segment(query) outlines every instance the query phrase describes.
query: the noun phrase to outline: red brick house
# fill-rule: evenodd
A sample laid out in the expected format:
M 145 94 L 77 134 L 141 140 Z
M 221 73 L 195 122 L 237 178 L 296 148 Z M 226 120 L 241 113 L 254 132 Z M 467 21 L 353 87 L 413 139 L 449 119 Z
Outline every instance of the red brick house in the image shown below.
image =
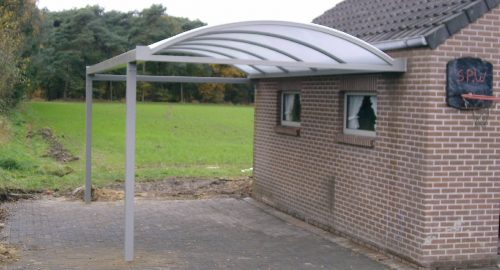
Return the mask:
M 496 263 L 499 232 L 500 194 L 500 115 L 494 106 L 486 126 L 475 126 L 472 112 L 447 106 L 447 64 L 456 59 L 477 58 L 492 64 L 492 90 L 497 96 L 500 88 L 500 0 L 346 0 L 317 18 L 313 22 L 346 32 L 370 43 L 394 57 L 408 59 L 408 71 L 402 74 L 341 75 L 259 80 L 256 95 L 254 176 L 254 195 L 257 199 L 320 227 L 337 232 L 424 267 L 492 265 Z

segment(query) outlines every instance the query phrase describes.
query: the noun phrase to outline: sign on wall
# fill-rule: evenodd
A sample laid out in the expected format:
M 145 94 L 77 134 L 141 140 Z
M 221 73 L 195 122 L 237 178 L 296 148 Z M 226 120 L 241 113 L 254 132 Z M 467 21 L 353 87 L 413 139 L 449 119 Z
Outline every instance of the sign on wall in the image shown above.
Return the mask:
M 493 67 L 491 63 L 478 58 L 472 58 L 468 57 L 466 58 L 461 58 L 449 61 L 447 65 L 447 105 L 459 109 L 465 109 L 464 101 L 461 96 L 462 94 L 473 93 L 471 94 L 493 96 Z

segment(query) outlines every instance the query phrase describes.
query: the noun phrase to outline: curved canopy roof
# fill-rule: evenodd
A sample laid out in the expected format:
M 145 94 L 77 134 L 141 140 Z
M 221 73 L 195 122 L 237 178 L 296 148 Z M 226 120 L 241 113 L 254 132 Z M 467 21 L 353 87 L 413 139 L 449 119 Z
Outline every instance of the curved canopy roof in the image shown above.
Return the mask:
M 147 46 L 141 46 L 121 56 L 130 61 L 152 61 L 231 64 L 248 74 L 249 78 L 295 76 L 352 73 L 379 72 L 405 72 L 406 63 L 392 58 L 373 46 L 359 39 L 337 30 L 317 25 L 278 21 L 250 21 L 203 27 L 192 30 Z M 94 73 L 91 66 L 90 73 Z M 101 71 L 98 67 L 97 72 Z
M 86 85 L 87 115 L 86 181 L 85 200 L 90 203 L 91 195 L 92 97 L 92 81 L 97 80 L 121 80 L 126 82 L 127 124 L 125 220 L 125 261 L 132 261 L 134 256 L 134 207 L 133 190 L 135 179 L 135 134 L 137 81 L 166 82 L 202 82 L 247 83 L 254 78 L 283 77 L 359 73 L 404 72 L 406 68 L 406 61 L 392 58 L 369 44 L 345 33 L 318 25 L 271 21 L 254 21 L 199 28 L 153 44 L 149 46 L 139 46 L 135 49 L 87 68 Z M 137 75 L 137 61 L 176 62 L 187 63 L 228 64 L 236 66 L 248 74 L 248 79 L 240 78 L 189 77 L 167 76 L 153 76 Z M 127 75 L 122 75 L 97 74 L 98 73 L 127 66 Z

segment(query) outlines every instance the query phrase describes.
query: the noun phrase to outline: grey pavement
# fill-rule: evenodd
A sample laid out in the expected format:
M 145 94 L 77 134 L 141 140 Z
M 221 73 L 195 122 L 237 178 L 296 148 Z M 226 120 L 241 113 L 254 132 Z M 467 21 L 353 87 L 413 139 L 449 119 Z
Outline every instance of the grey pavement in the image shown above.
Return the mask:
M 224 199 L 181 201 L 136 200 L 136 260 L 131 263 L 123 262 L 123 225 L 124 211 L 123 202 L 95 202 L 89 205 L 57 199 L 42 199 L 6 204 L 11 214 L 2 233 L 6 241 L 17 246 L 22 250 L 20 262 L 4 267 L 11 270 L 18 269 L 62 270 L 71 269 L 200 269 L 318 269 L 358 270 L 399 269 L 398 265 L 388 259 L 352 246 L 347 240 L 321 231 L 251 200 Z

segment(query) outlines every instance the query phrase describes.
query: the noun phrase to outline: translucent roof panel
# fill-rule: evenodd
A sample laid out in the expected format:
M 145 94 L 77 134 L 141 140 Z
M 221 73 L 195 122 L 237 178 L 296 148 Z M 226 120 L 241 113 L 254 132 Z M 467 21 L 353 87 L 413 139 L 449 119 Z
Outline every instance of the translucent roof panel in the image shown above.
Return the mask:
M 405 60 L 399 59 L 393 59 L 375 47 L 359 39 L 337 30 L 318 25 L 279 21 L 250 21 L 211 26 L 201 27 L 155 43 L 148 46 L 138 46 L 136 49 L 91 67 L 89 73 L 111 68 L 116 65 L 128 61 L 157 61 L 195 63 L 224 64 L 234 65 L 244 71 L 251 78 L 316 75 L 379 72 L 403 72 L 407 69 Z
M 224 34 L 211 35 L 206 37 L 201 37 L 201 39 L 210 38 L 217 40 L 231 39 L 240 41 L 243 47 L 246 44 L 251 44 L 263 47 L 265 46 L 274 50 L 278 50 L 294 56 L 296 59 L 327 63 L 333 61 L 338 63 L 338 61 L 331 57 L 312 47 L 286 39 L 270 36 L 256 34 L 244 33 L 228 33 Z
M 291 56 L 291 55 L 274 49 L 253 44 L 236 41 L 226 40 L 211 40 L 207 39 L 207 40 L 198 41 L 186 42 L 186 46 L 187 45 L 211 46 L 234 49 L 246 52 L 251 53 L 257 56 L 261 59 L 271 59 L 283 61 L 293 61 L 297 59 Z
M 334 38 L 331 33 L 327 33 L 319 31 L 312 31 L 309 29 L 300 28 L 291 26 L 277 25 L 271 25 L 266 27 L 266 31 L 269 35 L 279 37 L 286 39 L 290 39 L 295 42 L 300 42 L 315 48 L 319 51 L 326 55 L 338 56 L 342 62 L 357 63 L 365 63 L 376 64 L 380 63 L 381 58 L 357 44 L 353 44 L 352 40 L 340 38 Z M 248 25 L 250 26 L 247 26 L 238 27 L 238 31 L 251 33 L 258 32 L 260 27 Z M 286 36 L 282 35 L 286 32 Z
M 242 22 L 209 27 L 202 27 L 153 44 L 149 46 L 153 54 L 168 54 L 172 49 L 188 51 L 210 57 L 219 57 L 212 53 L 235 59 L 256 59 L 283 62 L 312 62 L 316 63 L 390 65 L 393 59 L 369 44 L 345 33 L 318 25 L 273 21 L 256 21 L 252 22 Z M 312 71 L 316 70 L 300 67 L 272 67 L 259 65 L 257 71 L 253 68 L 244 68 L 245 72 L 256 73 L 263 72 L 268 73 Z

